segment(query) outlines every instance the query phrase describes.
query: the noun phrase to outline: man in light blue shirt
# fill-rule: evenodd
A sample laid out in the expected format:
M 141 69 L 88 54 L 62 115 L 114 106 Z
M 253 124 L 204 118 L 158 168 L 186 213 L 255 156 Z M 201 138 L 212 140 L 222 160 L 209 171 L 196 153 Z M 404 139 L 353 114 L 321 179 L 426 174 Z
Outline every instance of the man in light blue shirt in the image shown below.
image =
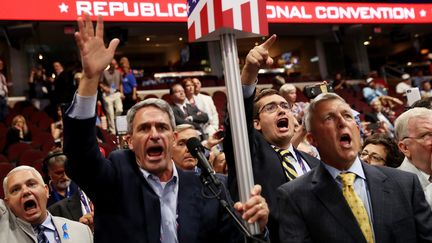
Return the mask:
M 174 114 L 168 103 L 160 99 L 147 99 L 136 104 L 128 111 L 127 118 L 128 134 L 126 139 L 129 149 L 113 151 L 107 160 L 100 154 L 94 132 L 94 126 L 97 85 L 100 74 L 112 58 L 120 40 L 114 38 L 106 49 L 103 40 L 103 24 L 100 17 L 95 31 L 88 15 L 86 16 L 86 21 L 78 19 L 79 31 L 75 35 L 77 44 L 80 49 L 84 74 L 71 106 L 69 106 L 64 117 L 64 151 L 68 158 L 67 171 L 71 177 L 87 194 L 94 203 L 95 211 L 95 242 L 173 243 L 216 242 L 242 242 L 241 236 L 218 200 L 202 194 L 205 189 L 196 173 L 184 171 L 174 165 L 172 158 L 173 143 L 178 140 L 178 134 L 174 132 L 175 126 Z M 235 203 L 234 208 L 250 223 L 257 222 L 263 233 L 268 219 L 268 208 L 264 198 L 260 196 L 261 186 L 255 186 L 251 191 L 251 198 L 244 203 Z M 220 193 L 221 198 L 229 200 L 226 196 Z

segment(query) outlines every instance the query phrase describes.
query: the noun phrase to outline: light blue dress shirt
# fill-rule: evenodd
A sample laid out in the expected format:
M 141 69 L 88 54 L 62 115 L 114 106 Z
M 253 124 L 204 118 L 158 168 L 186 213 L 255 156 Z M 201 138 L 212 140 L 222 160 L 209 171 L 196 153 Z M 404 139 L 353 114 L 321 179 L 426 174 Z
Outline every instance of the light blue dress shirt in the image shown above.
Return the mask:
M 97 101 L 97 93 L 93 96 L 82 96 L 75 93 L 74 97 L 72 101 L 71 105 L 66 112 L 67 115 L 72 118 L 84 120 L 95 116 L 96 114 L 96 109 L 95 109 Z
M 258 80 L 256 80 L 255 83 L 254 83 L 250 85 L 242 85 L 243 97 L 244 98 L 250 98 L 253 94 L 256 88 L 256 87 Z
M 332 177 L 336 182 L 340 189 L 342 190 L 342 180 L 338 177 L 341 173 L 346 172 L 353 172 L 356 176 L 354 183 L 354 190 L 358 196 L 359 196 L 363 203 L 369 216 L 369 220 L 372 227 L 373 225 L 373 218 L 369 190 L 367 184 L 367 179 L 365 176 L 363 168 L 360 160 L 357 156 L 354 162 L 348 170 L 344 171 L 339 170 L 335 168 L 324 163 L 323 164 Z M 373 226 L 372 229 L 373 232 Z
M 173 175 L 169 181 L 165 182 L 161 182 L 158 177 L 141 168 L 140 169 L 144 177 L 157 195 L 158 195 L 160 201 L 161 213 L 161 243 L 178 243 L 177 232 L 177 211 L 178 183 L 178 173 L 173 161 Z

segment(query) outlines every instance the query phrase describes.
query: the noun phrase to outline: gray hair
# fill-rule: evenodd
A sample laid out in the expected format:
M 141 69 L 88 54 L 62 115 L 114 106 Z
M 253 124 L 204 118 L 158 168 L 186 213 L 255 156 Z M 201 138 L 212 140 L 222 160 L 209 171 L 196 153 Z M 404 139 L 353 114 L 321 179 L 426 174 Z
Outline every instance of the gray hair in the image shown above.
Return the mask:
M 337 99 L 345 103 L 347 102 L 344 99 L 338 95 L 334 93 L 321 93 L 310 102 L 307 106 L 304 111 L 305 115 L 304 116 L 304 124 L 307 132 L 311 132 L 311 123 L 312 117 L 316 109 L 316 106 L 320 103 L 324 101 L 333 100 Z
M 67 159 L 66 157 L 61 150 L 55 150 L 51 152 L 50 152 L 45 159 L 45 164 L 46 162 L 47 169 L 51 169 L 54 164 L 57 164 L 64 165 Z
M 170 122 L 173 130 L 175 130 L 176 126 L 174 114 L 172 110 L 170 105 L 164 100 L 156 98 L 149 98 L 139 102 L 132 107 L 131 107 L 127 113 L 127 129 L 129 134 L 132 134 L 133 126 L 132 128 L 132 123 L 134 119 L 137 112 L 142 108 L 152 106 L 157 108 L 167 113 L 170 119 Z
M 3 180 L 3 189 L 6 197 L 9 193 L 7 189 L 8 177 L 14 173 L 21 171 L 30 171 L 36 176 L 37 180 L 41 182 L 44 186 L 45 183 L 42 176 L 35 168 L 30 166 L 23 165 L 15 168 L 10 171 Z
M 175 130 L 176 132 L 180 132 L 184 131 L 188 129 L 191 129 L 196 130 L 194 126 L 190 124 L 180 124 L 176 126 Z
M 395 136 L 398 141 L 402 140 L 403 139 L 408 136 L 408 124 L 411 118 L 431 118 L 432 116 L 432 110 L 422 107 L 415 107 L 401 114 L 395 121 Z
M 294 90 L 296 91 L 296 87 L 292 84 L 288 83 L 285 83 L 285 84 L 281 86 L 279 90 L 279 94 L 282 95 L 285 93 L 289 93 L 287 92 Z

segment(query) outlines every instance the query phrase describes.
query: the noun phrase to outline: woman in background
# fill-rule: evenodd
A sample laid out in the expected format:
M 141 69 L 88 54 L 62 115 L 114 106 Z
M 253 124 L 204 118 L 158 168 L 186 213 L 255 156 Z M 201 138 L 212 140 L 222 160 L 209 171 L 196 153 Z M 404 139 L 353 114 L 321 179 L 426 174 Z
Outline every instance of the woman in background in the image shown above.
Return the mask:
M 383 133 L 376 133 L 366 139 L 363 146 L 363 149 L 360 154 L 360 158 L 364 161 L 372 165 L 385 166 L 396 168 L 401 164 L 405 156 L 400 152 L 394 139 Z
M 12 123 L 10 128 L 8 130 L 6 136 L 6 140 L 4 150 L 4 154 L 7 154 L 9 147 L 13 144 L 21 142 L 26 142 L 30 143 L 32 141 L 32 137 L 31 132 L 28 128 L 25 118 L 21 115 L 17 115 L 12 119 Z

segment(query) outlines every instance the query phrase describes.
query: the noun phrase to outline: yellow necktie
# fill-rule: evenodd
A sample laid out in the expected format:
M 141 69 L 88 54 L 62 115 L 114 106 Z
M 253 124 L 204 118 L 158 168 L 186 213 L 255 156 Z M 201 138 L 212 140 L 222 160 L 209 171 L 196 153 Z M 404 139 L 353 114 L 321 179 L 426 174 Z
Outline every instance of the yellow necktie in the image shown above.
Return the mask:
M 275 147 L 274 146 L 275 151 L 280 154 L 283 160 L 282 161 L 282 166 L 283 166 L 286 177 L 290 180 L 292 180 L 298 177 L 298 175 L 296 171 L 294 166 L 295 160 L 291 153 L 288 149 L 282 149 Z
M 374 240 L 370 223 L 368 214 L 362 201 L 359 196 L 355 193 L 353 184 L 356 176 L 354 173 L 348 173 L 341 173 L 339 176 L 341 179 L 343 186 L 342 191 L 345 198 L 355 217 L 360 227 L 365 238 L 368 243 L 373 243 Z

